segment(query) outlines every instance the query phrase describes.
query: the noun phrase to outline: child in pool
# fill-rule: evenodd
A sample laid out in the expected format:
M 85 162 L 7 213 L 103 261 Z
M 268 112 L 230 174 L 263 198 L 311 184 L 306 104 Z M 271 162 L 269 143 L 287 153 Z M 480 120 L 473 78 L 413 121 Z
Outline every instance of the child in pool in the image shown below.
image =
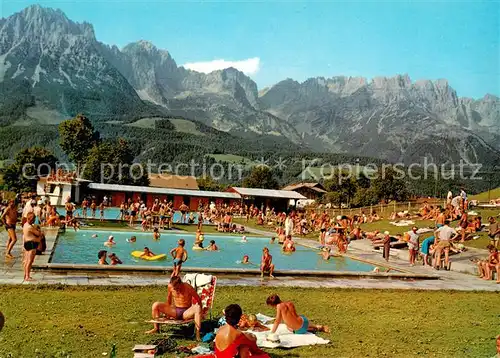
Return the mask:
M 219 250 L 214 240 L 211 240 L 209 245 L 206 250 L 211 251 L 217 251 Z
M 158 228 L 154 228 L 153 233 L 153 239 L 156 240 L 156 241 L 160 239 L 161 234 L 159 232 Z
M 139 257 L 150 257 L 157 256 L 147 247 L 145 247 L 144 250 L 143 254 Z
M 114 238 L 111 234 L 108 238 L 108 240 L 103 244 L 106 246 L 111 246 L 116 244 L 115 240 L 114 242 Z
M 136 236 L 133 236 L 129 239 L 127 239 L 127 242 L 134 243 L 136 242 Z
M 111 253 L 109 256 L 109 257 L 111 261 L 111 265 L 123 264 L 122 263 L 122 261 L 117 257 L 115 253 Z
M 181 238 L 178 242 L 178 247 L 175 248 L 170 251 L 170 253 L 174 260 L 173 261 L 173 270 L 171 276 L 171 277 L 178 276 L 179 276 L 182 264 L 187 261 L 188 256 L 187 252 L 184 247 L 185 245 L 185 240 Z

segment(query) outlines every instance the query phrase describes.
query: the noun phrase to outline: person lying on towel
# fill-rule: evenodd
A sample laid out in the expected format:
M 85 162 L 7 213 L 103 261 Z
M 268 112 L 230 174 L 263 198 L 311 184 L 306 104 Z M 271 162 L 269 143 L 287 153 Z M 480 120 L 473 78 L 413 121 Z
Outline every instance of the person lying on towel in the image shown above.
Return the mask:
M 187 283 L 182 283 L 180 276 L 173 276 L 170 281 L 166 302 L 155 302 L 152 306 L 152 315 L 153 319 L 158 319 L 161 314 L 179 320 L 188 320 L 194 318 L 196 330 L 196 339 L 200 341 L 200 329 L 202 316 L 201 305 L 201 299 L 193 287 Z M 154 328 L 146 333 L 159 333 L 159 324 L 154 322 Z
M 303 315 L 298 316 L 294 304 L 290 301 L 282 302 L 280 298 L 276 293 L 267 298 L 266 304 L 276 309 L 277 312 L 275 321 L 271 331 L 271 333 L 275 333 L 278 328 L 279 324 L 283 322 L 286 326 L 296 334 L 304 334 L 308 332 L 324 332 L 329 333 L 330 331 L 328 326 L 316 325 L 311 322 Z

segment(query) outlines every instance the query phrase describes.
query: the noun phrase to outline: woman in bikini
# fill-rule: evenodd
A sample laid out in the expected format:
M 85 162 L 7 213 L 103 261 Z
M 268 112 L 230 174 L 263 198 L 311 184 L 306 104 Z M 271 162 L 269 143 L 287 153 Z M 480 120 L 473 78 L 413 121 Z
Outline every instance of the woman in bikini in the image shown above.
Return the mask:
M 226 324 L 219 329 L 215 338 L 214 345 L 214 357 L 221 358 L 245 357 L 260 358 L 269 358 L 269 355 L 257 347 L 255 335 L 241 332 L 237 327 L 242 315 L 242 310 L 240 306 L 236 304 L 230 304 L 224 311 Z

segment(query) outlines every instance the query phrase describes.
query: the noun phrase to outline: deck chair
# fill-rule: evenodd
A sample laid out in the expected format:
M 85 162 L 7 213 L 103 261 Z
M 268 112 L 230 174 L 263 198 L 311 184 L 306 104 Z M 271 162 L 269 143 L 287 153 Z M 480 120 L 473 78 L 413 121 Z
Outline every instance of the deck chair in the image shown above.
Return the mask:
M 197 292 L 201 300 L 202 318 L 206 317 L 208 312 L 211 320 L 212 316 L 212 308 L 215 295 L 216 284 L 217 280 L 216 276 L 211 276 L 210 280 L 207 282 L 202 279 L 208 279 L 208 275 L 194 274 L 187 274 L 183 277 L 182 281 L 190 284 Z M 179 320 L 167 317 L 163 317 L 156 319 L 145 321 L 149 323 L 156 323 L 160 325 L 185 326 L 194 323 L 194 319 L 183 320 Z

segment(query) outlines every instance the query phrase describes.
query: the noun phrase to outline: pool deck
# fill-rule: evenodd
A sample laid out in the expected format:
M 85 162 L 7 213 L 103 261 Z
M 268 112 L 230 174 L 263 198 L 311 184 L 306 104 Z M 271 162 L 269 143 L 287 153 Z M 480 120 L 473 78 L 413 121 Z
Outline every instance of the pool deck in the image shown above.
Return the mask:
M 372 249 L 370 243 L 365 240 L 351 242 L 348 255 L 382 267 L 388 266 L 400 272 L 388 273 L 366 273 L 360 276 L 351 272 L 327 272 L 305 277 L 298 272 L 282 272 L 278 270 L 276 279 L 261 279 L 256 270 L 227 270 L 223 273 L 219 270 L 213 269 L 205 271 L 218 275 L 218 284 L 225 286 L 253 286 L 286 287 L 390 289 L 406 289 L 480 291 L 492 291 L 500 292 L 500 285 L 492 281 L 481 280 L 467 272 L 471 272 L 473 266 L 470 262 L 471 257 L 484 256 L 484 250 L 468 250 L 463 257 L 453 256 L 452 271 L 438 271 L 418 265 L 411 268 L 407 262 L 407 250 L 391 250 L 391 254 L 389 264 L 382 260 L 381 253 Z M 46 229 L 47 251 L 44 255 L 37 256 L 34 267 L 38 268 L 32 275 L 35 281 L 29 282 L 23 281 L 21 250 L 21 232 L 17 231 L 18 241 L 13 251 L 14 259 L 6 259 L 3 255 L 5 248 L 7 235 L 5 231 L 0 232 L 0 252 L 2 256 L 0 263 L 0 284 L 49 284 L 105 286 L 110 285 L 132 286 L 167 285 L 169 281 L 169 272 L 162 268 L 130 266 L 130 270 L 92 265 L 73 265 L 50 264 L 49 260 L 57 235 L 57 230 Z M 316 249 L 319 245 L 315 240 L 297 239 L 298 244 Z M 273 236 L 271 232 L 246 228 L 251 233 L 268 236 Z M 189 271 L 201 271 L 203 269 L 189 268 Z M 188 271 L 188 266 L 184 271 Z

